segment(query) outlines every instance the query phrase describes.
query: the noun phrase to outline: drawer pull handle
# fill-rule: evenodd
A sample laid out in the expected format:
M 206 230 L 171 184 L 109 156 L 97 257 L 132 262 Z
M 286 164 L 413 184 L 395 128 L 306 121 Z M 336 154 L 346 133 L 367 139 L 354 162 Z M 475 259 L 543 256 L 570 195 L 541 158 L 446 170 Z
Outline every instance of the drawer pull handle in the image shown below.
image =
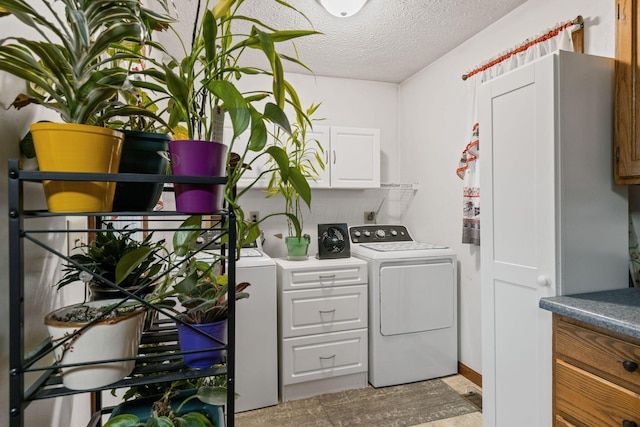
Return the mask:
M 321 314 L 324 314 L 335 313 L 336 309 L 332 309 L 330 310 L 319 310 L 320 315 Z
M 622 425 L 622 427 L 638 427 L 637 423 L 633 421 L 627 420 L 623 420 Z
M 622 364 L 624 369 L 629 372 L 635 372 L 638 368 L 638 363 L 628 360 L 624 360 Z
M 330 356 L 319 356 L 320 361 L 321 360 L 326 360 L 333 359 L 337 356 L 334 354 Z
M 335 279 L 335 274 L 330 274 L 332 275 L 319 275 L 319 279 L 322 280 L 328 280 Z

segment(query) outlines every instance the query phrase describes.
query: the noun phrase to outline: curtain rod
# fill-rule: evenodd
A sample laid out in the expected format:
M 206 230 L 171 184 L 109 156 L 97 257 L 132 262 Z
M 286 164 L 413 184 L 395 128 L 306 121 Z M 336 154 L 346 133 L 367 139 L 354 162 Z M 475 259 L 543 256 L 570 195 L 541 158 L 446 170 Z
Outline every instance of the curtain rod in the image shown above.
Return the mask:
M 581 28 L 584 28 L 584 18 L 579 14 L 575 19 L 567 22 L 549 31 L 545 34 L 516 48 L 497 58 L 467 73 L 462 75 L 462 80 L 466 80 L 470 77 L 495 65 L 505 60 L 514 55 L 523 51 L 536 44 L 555 36 L 560 32 L 569 27 L 575 25 L 580 25 Z

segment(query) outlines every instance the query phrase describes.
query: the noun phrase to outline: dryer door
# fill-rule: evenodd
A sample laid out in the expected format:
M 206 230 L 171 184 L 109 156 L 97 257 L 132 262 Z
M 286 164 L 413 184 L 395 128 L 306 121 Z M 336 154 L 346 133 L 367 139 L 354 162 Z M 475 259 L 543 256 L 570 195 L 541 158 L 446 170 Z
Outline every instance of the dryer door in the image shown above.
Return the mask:
M 451 327 L 454 322 L 454 285 L 454 264 L 449 260 L 439 260 L 435 262 L 427 262 L 420 264 L 382 264 L 380 271 L 380 333 L 385 336 L 414 333 Z

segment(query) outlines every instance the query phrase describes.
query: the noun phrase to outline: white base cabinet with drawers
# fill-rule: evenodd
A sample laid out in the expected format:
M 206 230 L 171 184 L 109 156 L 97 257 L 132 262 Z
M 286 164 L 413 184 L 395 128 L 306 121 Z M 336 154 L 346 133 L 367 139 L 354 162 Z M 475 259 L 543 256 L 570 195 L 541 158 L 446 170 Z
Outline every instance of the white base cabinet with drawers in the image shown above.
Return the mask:
M 356 388 L 364 388 L 368 385 L 367 296 L 367 262 L 354 258 L 347 258 L 331 260 L 320 260 L 311 258 L 305 261 L 290 261 L 286 259 L 276 259 L 278 283 L 278 301 L 280 398 L 284 401 L 306 398 L 320 394 Z

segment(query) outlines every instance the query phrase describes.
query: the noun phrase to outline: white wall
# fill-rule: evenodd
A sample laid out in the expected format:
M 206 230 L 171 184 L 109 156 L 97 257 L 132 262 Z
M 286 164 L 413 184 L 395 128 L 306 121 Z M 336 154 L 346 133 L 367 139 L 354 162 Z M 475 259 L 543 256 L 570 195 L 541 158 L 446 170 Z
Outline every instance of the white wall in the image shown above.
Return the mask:
M 407 182 L 420 182 L 421 186 L 405 218 L 405 222 L 418 240 L 448 245 L 457 252 L 459 263 L 460 362 L 481 373 L 480 308 L 480 247 L 461 244 L 462 202 L 462 182 L 454 173 L 465 145 L 467 103 L 465 82 L 461 80 L 461 75 L 486 61 L 561 22 L 566 22 L 581 14 L 585 19 L 585 53 L 615 57 L 615 38 L 614 2 L 598 0 L 529 0 L 525 4 L 401 84 L 400 89 L 400 148 L 401 180 Z
M 398 85 L 386 83 L 295 74 L 290 74 L 286 77 L 296 89 L 305 108 L 312 103 L 323 103 L 314 117 L 326 119 L 317 124 L 328 126 L 348 126 L 380 129 L 381 139 L 381 181 L 386 182 L 396 182 L 399 178 L 398 106 Z M 400 211 L 392 190 L 313 190 L 312 195 L 312 208 L 304 216 L 304 231 L 311 235 L 310 255 L 316 254 L 317 248 L 317 224 L 323 223 L 346 222 L 349 226 L 364 223 L 364 211 L 376 210 L 383 204 L 378 222 L 400 222 Z M 286 222 L 284 217 L 274 217 L 266 220 L 262 225 L 265 237 L 264 249 L 273 257 L 281 257 L 286 255 L 285 242 L 273 236 L 279 233 L 286 235 Z M 280 212 L 284 210 L 284 201 L 279 196 L 266 200 L 261 190 L 250 190 L 241 200 L 244 212 L 259 211 L 261 219 L 271 212 Z

